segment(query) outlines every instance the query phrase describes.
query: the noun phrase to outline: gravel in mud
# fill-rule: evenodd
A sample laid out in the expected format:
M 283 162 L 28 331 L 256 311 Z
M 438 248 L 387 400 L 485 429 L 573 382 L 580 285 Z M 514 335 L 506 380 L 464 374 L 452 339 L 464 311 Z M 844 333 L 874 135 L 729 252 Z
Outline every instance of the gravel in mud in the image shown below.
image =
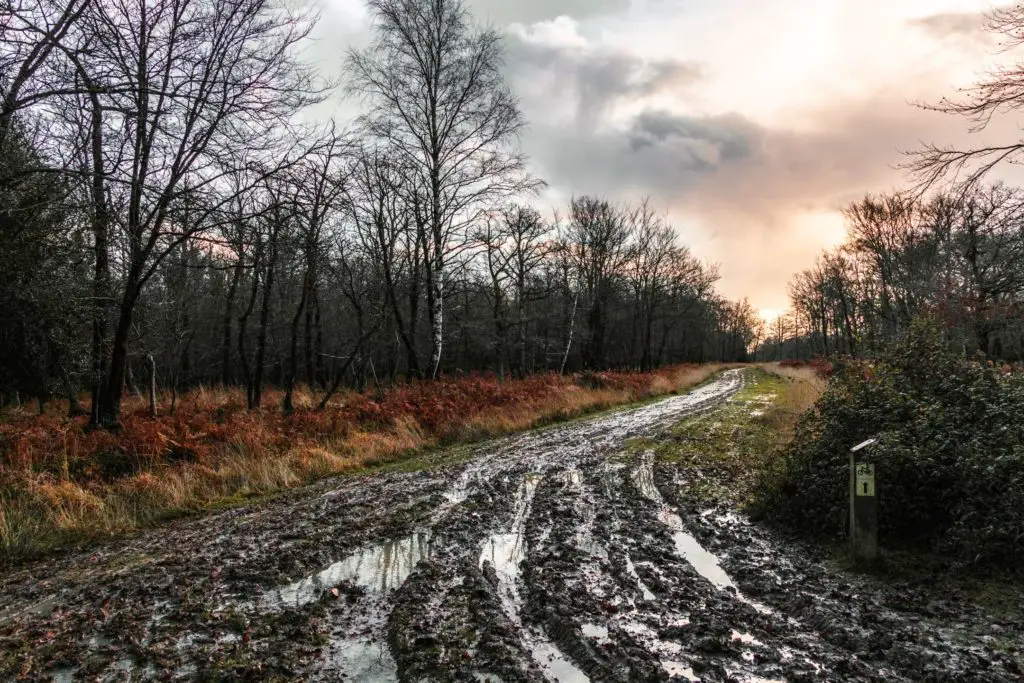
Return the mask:
M 32 565 L 0 579 L 0 676 L 38 680 L 185 680 L 194 678 L 380 681 L 603 681 L 1020 680 L 1021 621 L 988 624 L 984 612 L 952 597 L 931 596 L 921 587 L 877 585 L 831 572 L 810 553 L 783 543 L 730 509 L 708 509 L 688 492 L 679 472 L 629 444 L 634 437 L 652 437 L 687 415 L 714 410 L 743 387 L 744 371 L 730 371 L 686 395 L 479 445 L 464 463 L 429 470 L 326 481 L 264 504 L 183 522 L 116 542 L 93 552 Z

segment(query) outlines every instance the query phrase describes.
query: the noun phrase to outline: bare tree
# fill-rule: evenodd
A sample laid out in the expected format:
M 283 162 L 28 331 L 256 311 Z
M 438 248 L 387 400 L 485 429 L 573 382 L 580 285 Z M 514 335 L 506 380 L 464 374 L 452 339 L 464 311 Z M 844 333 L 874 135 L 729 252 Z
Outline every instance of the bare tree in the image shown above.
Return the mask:
M 483 211 L 501 200 L 535 188 L 540 184 L 528 175 L 523 155 L 513 147 L 525 121 L 502 73 L 503 44 L 498 33 L 473 27 L 462 0 L 370 0 L 369 4 L 376 21 L 376 39 L 366 50 L 350 52 L 351 90 L 367 97 L 375 110 L 363 119 L 368 132 L 394 149 L 416 175 L 404 190 L 411 193 L 416 220 L 424 238 L 432 348 L 430 373 L 436 376 L 440 367 L 444 333 L 443 319 L 448 259 L 453 251 L 465 246 L 467 228 L 477 222 Z
M 635 210 L 614 206 L 606 200 L 585 196 L 572 199 L 567 231 L 568 245 L 587 303 L 587 337 L 584 344 L 583 357 L 584 366 L 589 369 L 598 369 L 604 366 L 608 311 L 616 281 L 624 275 L 625 267 L 632 255 L 631 238 L 637 215 Z
M 292 412 L 294 383 L 298 368 L 298 328 L 303 315 L 314 296 L 326 238 L 325 232 L 338 204 L 343 196 L 345 181 L 341 168 L 345 147 L 344 141 L 332 128 L 323 144 L 296 166 L 290 175 L 294 184 L 294 202 L 304 263 L 300 295 L 291 323 L 290 334 L 289 366 L 283 403 L 283 408 L 286 413 Z M 307 361 L 312 351 L 307 348 Z
M 53 97 L 79 92 L 74 81 L 55 80 L 46 68 L 53 58 L 63 58 L 65 51 L 74 52 L 74 42 L 68 36 L 93 0 L 71 0 L 64 2 L 53 0 L 10 0 L 0 5 L 0 150 L 3 150 L 15 116 L 18 112 Z
M 940 181 L 949 181 L 959 188 L 960 197 L 964 197 L 994 168 L 1003 162 L 1016 163 L 1024 157 L 1024 138 L 1004 144 L 984 146 L 966 149 L 946 145 L 926 144 L 923 149 L 909 153 L 909 160 L 902 165 L 917 179 L 916 189 L 920 195 Z M 1024 62 L 1019 60 L 990 70 L 965 92 L 962 100 L 944 98 L 936 105 L 919 105 L 926 109 L 966 117 L 970 122 L 970 132 L 982 132 L 997 114 L 1020 112 L 1024 107 Z M 1024 45 L 1024 5 L 1016 3 L 1010 6 L 995 8 L 989 12 L 986 30 L 1000 37 L 1003 53 L 1009 52 Z
M 231 201 L 223 191 L 226 178 L 239 167 L 260 167 L 256 182 L 293 161 L 282 161 L 282 146 L 291 143 L 286 123 L 295 111 L 318 98 L 320 91 L 310 70 L 295 58 L 295 46 L 307 36 L 312 22 L 266 0 L 186 0 L 155 4 L 140 0 L 93 5 L 83 19 L 91 36 L 88 60 L 82 68 L 94 84 L 93 141 L 102 151 L 93 155 L 92 177 L 102 179 L 120 209 L 116 221 L 125 245 L 109 360 L 98 394 L 94 422 L 111 428 L 118 425 L 132 317 L 141 292 L 160 264 L 178 244 L 213 228 L 221 208 Z M 187 200 L 200 207 L 187 225 L 172 219 L 176 206 Z M 96 202 L 105 201 L 105 191 L 96 191 Z M 258 149 L 250 144 L 255 138 L 263 142 Z
M 633 333 L 630 339 L 630 358 L 634 357 L 638 335 L 641 350 L 638 366 L 643 371 L 649 370 L 653 364 L 652 343 L 654 323 L 666 286 L 677 236 L 672 227 L 655 213 L 648 200 L 644 200 L 638 209 L 635 234 L 635 244 L 626 271 L 634 296 L 634 318 Z
M 517 335 L 518 374 L 523 377 L 528 373 L 527 356 L 528 330 L 527 306 L 530 301 L 541 298 L 546 292 L 531 292 L 530 280 L 534 273 L 549 256 L 554 246 L 551 239 L 552 227 L 543 220 L 539 212 L 531 207 L 516 204 L 504 209 L 503 216 L 507 238 L 504 247 L 505 255 L 503 259 L 513 290 L 515 305 L 515 323 Z

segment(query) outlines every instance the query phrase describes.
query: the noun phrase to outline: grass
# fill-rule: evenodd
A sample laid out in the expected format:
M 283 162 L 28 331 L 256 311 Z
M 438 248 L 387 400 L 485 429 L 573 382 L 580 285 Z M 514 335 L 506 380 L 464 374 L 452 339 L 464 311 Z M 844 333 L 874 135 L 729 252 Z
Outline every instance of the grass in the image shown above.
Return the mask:
M 811 367 L 792 368 L 772 363 L 762 365 L 747 374 L 747 384 L 719 410 L 684 420 L 671 431 L 667 439 L 636 444 L 634 448 L 651 449 L 657 458 L 683 469 L 691 470 L 692 494 L 714 503 L 729 501 L 744 507 L 756 501 L 758 491 L 777 466 L 779 449 L 790 441 L 798 416 L 811 407 L 824 390 L 826 381 Z
M 397 386 L 383 391 L 340 395 L 322 411 L 315 410 L 317 395 L 306 387 L 295 392 L 296 412 L 286 416 L 279 409 L 281 393 L 272 389 L 264 394 L 266 409 L 245 411 L 243 391 L 230 388 L 199 388 L 178 397 L 174 414 L 169 413 L 170 396 L 161 396 L 159 417 L 149 418 L 142 398 L 125 398 L 121 432 L 86 431 L 85 418 L 65 418 L 66 406 L 54 402 L 43 416 L 30 409 L 0 413 L 0 563 L 15 563 L 50 552 L 139 529 L 179 516 L 241 504 L 334 475 L 353 475 L 384 468 L 417 468 L 449 460 L 432 456 L 442 447 L 475 442 L 685 390 L 702 383 L 724 367 L 719 365 L 682 365 L 647 373 L 609 372 L 562 377 L 552 374 L 500 382 L 492 376 L 475 375 Z

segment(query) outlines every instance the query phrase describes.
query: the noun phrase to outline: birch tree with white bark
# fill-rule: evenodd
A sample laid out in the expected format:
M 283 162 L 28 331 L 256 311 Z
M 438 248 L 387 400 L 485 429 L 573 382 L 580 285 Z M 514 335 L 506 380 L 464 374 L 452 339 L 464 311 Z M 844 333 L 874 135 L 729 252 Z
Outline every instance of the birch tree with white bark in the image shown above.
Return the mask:
M 502 72 L 504 45 L 498 32 L 474 25 L 462 0 L 370 0 L 369 7 L 376 24 L 376 37 L 366 49 L 349 52 L 350 91 L 364 96 L 371 111 L 361 121 L 368 134 L 389 146 L 415 170 L 416 180 L 405 187 L 426 247 L 424 262 L 428 283 L 427 294 L 431 333 L 430 375 L 436 376 L 440 368 L 444 336 L 445 287 L 450 256 L 467 245 L 469 232 L 486 210 L 540 186 L 531 176 L 516 142 L 526 122 Z

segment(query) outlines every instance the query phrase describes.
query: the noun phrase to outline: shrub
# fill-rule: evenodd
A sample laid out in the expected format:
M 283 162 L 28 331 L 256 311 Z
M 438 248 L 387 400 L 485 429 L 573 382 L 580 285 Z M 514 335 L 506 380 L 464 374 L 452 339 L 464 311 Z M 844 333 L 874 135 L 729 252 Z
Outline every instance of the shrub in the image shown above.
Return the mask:
M 799 421 L 793 441 L 784 449 L 782 465 L 766 486 L 760 505 L 762 511 L 805 530 L 830 535 L 844 534 L 848 514 L 849 447 L 871 437 L 880 440 L 873 450 L 878 473 L 879 534 L 882 542 L 915 544 L 974 561 L 1003 564 L 1024 559 L 1024 406 L 1024 377 L 963 358 L 945 347 L 934 325 L 921 321 L 873 362 L 848 362 L 837 367 L 833 379 L 813 409 Z

